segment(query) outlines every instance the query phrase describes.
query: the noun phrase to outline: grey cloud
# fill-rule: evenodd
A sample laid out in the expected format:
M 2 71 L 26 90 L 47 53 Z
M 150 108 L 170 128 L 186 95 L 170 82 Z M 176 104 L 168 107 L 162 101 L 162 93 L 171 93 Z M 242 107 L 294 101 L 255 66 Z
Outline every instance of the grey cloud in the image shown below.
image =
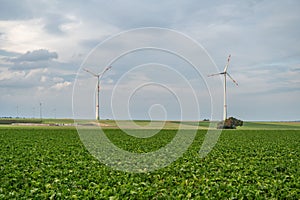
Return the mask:
M 28 51 L 24 54 L 19 54 L 21 53 L 7 51 L 0 49 L 0 56 L 4 56 L 1 59 L 7 62 L 1 64 L 1 67 L 5 67 L 4 66 L 10 70 L 16 71 L 21 70 L 26 70 L 24 71 L 35 69 L 47 68 L 56 70 L 63 70 L 67 72 L 73 77 L 74 77 L 74 69 L 76 69 L 79 67 L 80 63 L 74 62 L 61 62 L 57 60 L 58 56 L 59 55 L 55 52 L 51 52 L 47 50 L 43 49 L 31 51 Z
M 40 60 L 42 61 L 28 62 L 17 62 L 12 64 L 9 68 L 11 70 L 27 70 L 44 68 L 55 69 L 59 70 L 63 70 L 67 71 L 72 74 L 74 73 L 74 69 L 76 69 L 78 68 L 78 64 L 74 63 L 66 63 L 60 62 L 53 60 Z
M 28 19 L 32 17 L 32 12 L 27 1 L 17 1 L 5 0 L 1 0 L 0 13 L 0 19 L 5 20 L 11 20 L 24 19 Z
M 35 87 L 39 85 L 40 85 L 39 80 L 41 75 L 44 74 L 45 74 L 44 70 L 39 69 L 35 69 L 27 72 L 23 71 L 4 71 L 0 73 L 0 76 L 2 76 L 2 80 L 1 78 L 0 81 L 1 88 L 8 88 L 21 89 Z
M 18 57 L 9 59 L 10 61 L 15 63 L 24 62 L 30 62 L 41 61 L 45 61 L 49 60 L 56 59 L 58 58 L 58 54 L 55 52 L 49 52 L 48 50 L 44 49 L 38 49 L 40 50 L 28 51 L 26 53 L 19 56 Z
M 57 8 L 53 5 L 51 5 L 51 2 L 35 0 L 24 0 L 20 1 L 6 0 L 1 0 L 0 15 L 0 20 L 25 20 L 37 18 L 42 19 L 45 23 L 44 27 L 47 32 L 51 34 L 64 34 L 60 27 L 62 24 L 70 22 L 71 20 L 65 17 L 63 12 L 58 12 L 58 10 L 62 8 Z
M 293 72 L 300 72 L 300 68 L 294 68 L 290 70 Z
M 91 49 L 93 48 L 101 42 L 101 41 L 100 39 L 96 40 L 98 39 L 87 39 L 80 41 L 80 45 L 84 46 L 82 47 L 87 47 L 87 48 Z
M 50 66 L 51 64 L 51 62 L 47 61 L 37 61 L 35 62 L 16 62 L 8 69 L 13 70 L 26 70 L 42 68 L 46 68 Z
M 49 88 L 53 85 L 58 83 L 62 83 L 66 82 L 70 83 L 74 81 L 75 74 L 72 75 L 65 71 L 53 68 L 35 68 L 31 67 L 31 69 L 23 70 L 24 69 L 12 70 L 11 68 L 8 70 L 0 71 L 0 89 L 3 88 L 17 89 L 32 88 L 42 87 Z
M 51 34 L 64 34 L 63 30 L 61 29 L 61 25 L 72 22 L 73 20 L 70 19 L 61 14 L 54 13 L 50 13 L 52 14 L 49 14 L 44 17 L 44 21 L 45 23 L 44 27 L 47 32 Z
M 16 0 L 1 0 L 0 13 L 0 20 L 24 20 L 36 18 L 42 18 L 42 16 L 44 16 L 49 12 L 47 11 L 51 11 L 54 6 L 52 5 L 52 1 L 29 0 L 20 0 L 22 1 Z M 55 8 L 54 11 L 58 10 L 59 9 Z
M 52 34 L 63 34 L 63 32 L 60 28 L 60 25 L 64 23 L 65 22 L 64 18 L 61 17 L 63 16 L 57 15 L 49 15 L 51 16 L 47 16 L 44 21 L 45 21 L 45 25 L 44 27 L 46 31 Z
M 92 4 L 88 2 L 83 4 L 78 1 L 71 4 L 66 5 L 64 2 L 60 2 L 59 7 L 66 7 L 78 16 L 79 16 L 83 19 L 96 25 L 104 22 L 111 25 L 118 27 L 122 29 L 127 29 L 148 26 L 168 27 L 171 28 L 173 24 L 185 18 L 185 16 L 198 11 L 200 8 L 205 9 L 205 7 L 197 1 L 181 1 L 177 2 L 167 1 L 161 1 L 155 0 L 150 3 L 146 3 L 143 1 L 105 1 L 107 2 L 96 1 Z
M 8 51 L 1 49 L 0 50 L 0 54 L 1 56 L 12 57 L 16 57 L 21 55 L 21 54 L 14 52 Z

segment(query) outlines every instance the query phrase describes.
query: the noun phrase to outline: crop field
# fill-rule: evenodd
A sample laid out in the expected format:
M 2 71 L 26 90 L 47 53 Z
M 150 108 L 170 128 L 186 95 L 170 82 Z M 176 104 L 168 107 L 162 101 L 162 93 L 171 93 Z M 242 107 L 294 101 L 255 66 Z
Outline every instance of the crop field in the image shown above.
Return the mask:
M 0 127 L 0 199 L 81 199 L 85 198 L 110 199 L 210 199 L 214 198 L 231 199 L 300 199 L 300 132 L 298 123 L 291 128 L 283 128 L 290 125 L 280 124 L 281 130 L 273 129 L 270 124 L 258 125 L 250 122 L 244 129 L 236 130 L 224 130 L 214 148 L 206 157 L 201 159 L 198 154 L 207 130 L 198 130 L 195 140 L 183 156 L 168 166 L 153 172 L 141 173 L 131 173 L 114 170 L 102 164 L 87 151 L 80 140 L 76 129 L 72 127 L 30 127 L 4 126 Z M 154 136 L 142 139 L 124 134 L 120 129 L 105 129 L 105 133 L 114 144 L 127 151 L 142 153 L 153 151 L 167 144 L 176 135 L 176 130 L 163 130 Z M 190 130 L 186 130 L 184 134 L 190 134 Z

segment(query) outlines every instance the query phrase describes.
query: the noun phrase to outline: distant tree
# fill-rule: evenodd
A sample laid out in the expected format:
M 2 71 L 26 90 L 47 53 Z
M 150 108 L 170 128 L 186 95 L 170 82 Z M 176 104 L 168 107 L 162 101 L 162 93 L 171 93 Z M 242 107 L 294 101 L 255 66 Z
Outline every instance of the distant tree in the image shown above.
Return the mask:
M 231 117 L 229 118 L 224 121 L 222 121 L 217 124 L 217 128 L 220 129 L 234 129 L 238 126 L 243 126 L 243 121 L 235 118 L 233 117 Z

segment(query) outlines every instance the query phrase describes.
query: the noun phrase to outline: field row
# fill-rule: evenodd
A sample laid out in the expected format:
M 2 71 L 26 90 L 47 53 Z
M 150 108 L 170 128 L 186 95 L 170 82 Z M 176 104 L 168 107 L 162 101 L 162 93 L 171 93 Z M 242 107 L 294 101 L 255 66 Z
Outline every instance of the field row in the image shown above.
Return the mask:
M 300 199 L 300 152 L 299 148 L 300 140 L 300 131 L 290 130 L 283 131 L 247 130 L 223 131 L 218 142 L 210 154 L 204 158 L 200 158 L 198 153 L 206 132 L 202 130 L 198 131 L 193 143 L 183 156 L 165 168 L 149 173 L 130 173 L 114 170 L 102 164 L 89 154 L 81 142 L 76 131 L 72 128 L 62 129 L 37 128 L 33 129 L 9 128 L 0 128 L 0 161 L 1 165 L 0 176 L 0 199 L 56 198 L 87 198 L 92 197 L 118 199 L 164 199 L 169 198 L 194 199 L 200 197 L 209 199 L 214 198 L 245 198 L 249 199 L 260 198 L 279 198 Z M 145 139 L 136 138 L 127 135 L 116 129 L 107 129 L 106 134 L 114 144 L 127 151 L 141 153 L 154 151 L 165 145 L 172 140 L 176 132 L 172 130 L 164 130 L 152 137 Z M 186 134 L 191 134 L 187 129 Z

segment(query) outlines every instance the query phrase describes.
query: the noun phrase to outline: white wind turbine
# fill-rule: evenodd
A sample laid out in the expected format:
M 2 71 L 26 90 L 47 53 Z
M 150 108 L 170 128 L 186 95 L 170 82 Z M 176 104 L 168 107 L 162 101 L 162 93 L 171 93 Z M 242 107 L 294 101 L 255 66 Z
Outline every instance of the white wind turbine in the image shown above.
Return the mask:
M 97 74 L 89 70 L 84 68 L 83 70 L 89 73 L 95 77 L 97 78 L 97 89 L 96 104 L 96 120 L 99 120 L 100 116 L 99 118 L 100 114 L 99 116 L 99 99 L 100 87 L 100 83 L 101 79 L 106 71 L 107 71 L 113 66 L 108 66 L 110 67 L 106 67 L 101 73 Z
M 210 76 L 208 77 L 212 76 L 219 75 L 224 75 L 224 103 L 223 118 L 224 122 L 227 118 L 227 110 L 226 95 L 226 76 L 228 76 L 238 87 L 238 84 L 230 75 L 227 71 L 231 56 L 232 55 L 229 55 L 226 66 L 225 65 L 224 71 L 220 73 L 208 75 Z

